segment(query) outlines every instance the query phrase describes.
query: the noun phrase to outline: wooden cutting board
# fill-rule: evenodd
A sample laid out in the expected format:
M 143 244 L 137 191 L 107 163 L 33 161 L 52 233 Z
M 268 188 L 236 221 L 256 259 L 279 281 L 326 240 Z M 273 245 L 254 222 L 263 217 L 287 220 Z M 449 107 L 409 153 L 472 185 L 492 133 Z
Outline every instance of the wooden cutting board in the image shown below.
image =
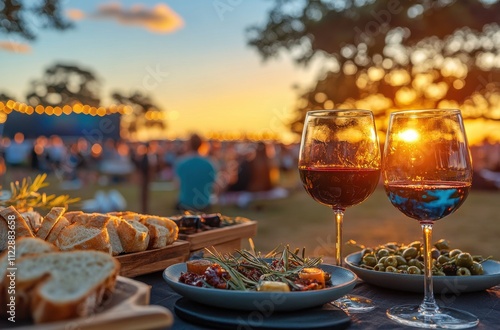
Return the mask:
M 70 329 L 89 330 L 108 330 L 112 329 L 129 330 L 156 329 L 168 329 L 172 326 L 174 318 L 171 312 L 167 309 L 161 306 L 149 305 L 150 297 L 150 286 L 140 282 L 127 278 L 119 276 L 116 284 L 115 291 L 110 299 L 103 304 L 95 315 L 89 317 L 51 323 L 35 325 L 31 323 L 17 321 L 14 323 L 4 320 L 0 320 L 0 329 L 33 330 L 66 330 Z
M 190 243 L 186 241 L 178 240 L 172 244 L 163 248 L 121 255 L 115 258 L 121 263 L 120 276 L 133 277 L 158 271 L 162 271 L 169 266 L 178 263 L 188 260 L 190 252 Z

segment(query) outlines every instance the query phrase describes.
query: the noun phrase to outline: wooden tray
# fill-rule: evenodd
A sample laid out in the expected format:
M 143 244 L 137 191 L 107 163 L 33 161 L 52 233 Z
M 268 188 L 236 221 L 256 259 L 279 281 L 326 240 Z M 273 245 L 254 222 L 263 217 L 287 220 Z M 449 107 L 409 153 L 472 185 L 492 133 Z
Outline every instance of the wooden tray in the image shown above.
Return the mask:
M 191 252 L 198 251 L 202 249 L 214 247 L 218 251 L 222 253 L 232 253 L 236 249 L 241 248 L 241 239 L 248 238 L 255 236 L 257 232 L 257 222 L 251 220 L 249 221 L 223 227 L 193 234 L 180 234 L 178 237 L 189 242 Z
M 116 284 L 115 291 L 112 296 L 101 308 L 96 314 L 89 317 L 36 325 L 18 320 L 14 323 L 4 320 L 0 320 L 0 329 L 12 328 L 18 330 L 66 330 L 70 329 L 89 330 L 107 330 L 112 329 L 129 330 L 152 329 L 159 328 L 166 329 L 172 326 L 174 319 L 172 313 L 167 309 L 161 306 L 153 305 L 149 305 L 150 297 L 150 286 L 134 280 L 119 276 Z
M 120 276 L 133 277 L 162 270 L 173 264 L 184 262 L 189 258 L 190 250 L 190 243 L 183 240 L 177 240 L 172 244 L 164 248 L 142 251 L 144 252 L 130 253 L 114 257 L 121 263 Z

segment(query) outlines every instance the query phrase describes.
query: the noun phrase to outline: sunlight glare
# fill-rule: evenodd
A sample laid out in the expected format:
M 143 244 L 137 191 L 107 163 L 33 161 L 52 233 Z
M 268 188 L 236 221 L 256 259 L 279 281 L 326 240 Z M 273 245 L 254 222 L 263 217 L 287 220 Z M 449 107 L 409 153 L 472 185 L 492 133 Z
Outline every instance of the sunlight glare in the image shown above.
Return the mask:
M 411 143 L 416 141 L 419 140 L 420 136 L 420 134 L 414 129 L 406 129 L 398 134 L 400 140 Z

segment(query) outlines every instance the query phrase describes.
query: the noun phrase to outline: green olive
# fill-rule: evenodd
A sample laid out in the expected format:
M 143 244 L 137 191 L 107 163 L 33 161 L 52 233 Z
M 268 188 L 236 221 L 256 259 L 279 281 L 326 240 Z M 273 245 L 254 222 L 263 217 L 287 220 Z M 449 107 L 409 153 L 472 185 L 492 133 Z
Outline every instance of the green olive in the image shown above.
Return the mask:
M 385 266 L 387 267 L 391 266 L 393 267 L 397 267 L 398 265 L 398 261 L 396 257 L 397 256 L 388 256 L 384 263 Z
M 408 245 L 409 247 L 413 247 L 417 249 L 418 250 L 420 250 L 422 245 L 420 241 L 415 241 L 413 242 Z
M 440 255 L 437 260 L 439 264 L 444 265 L 442 264 L 446 264 L 445 263 L 450 261 L 450 258 L 446 257 L 448 256 Z
M 407 262 L 405 258 L 404 258 L 400 255 L 395 255 L 395 257 L 398 263 L 398 266 L 403 265 L 407 265 Z
M 364 264 L 372 267 L 376 265 L 377 264 L 377 260 L 375 256 L 368 254 L 370 255 L 365 255 L 362 259 L 362 263 Z
M 380 271 L 384 272 L 385 271 L 385 267 L 384 264 L 380 263 L 376 264 L 378 265 L 375 265 L 373 269 L 376 271 Z
M 385 246 L 387 248 L 394 251 L 397 251 L 399 247 L 398 247 L 397 243 L 393 242 L 388 242 L 390 243 L 386 243 Z
M 383 248 L 377 251 L 377 258 L 381 258 L 385 256 L 389 256 L 389 251 L 387 249 Z
M 461 267 L 457 269 L 456 275 L 461 276 L 470 276 L 471 274 L 470 270 L 464 267 Z
M 407 270 L 408 274 L 421 274 L 421 270 L 418 267 L 414 266 L 409 266 Z
M 440 239 L 433 245 L 439 250 L 449 250 L 449 245 L 448 241 L 444 239 Z
M 433 275 L 440 276 L 446 276 L 446 274 L 442 271 L 438 269 L 438 271 L 437 269 L 434 273 L 433 271 Z
M 402 265 L 400 265 L 396 268 L 399 270 L 405 271 L 406 272 L 409 267 L 408 265 L 404 264 Z
M 396 267 L 392 266 L 389 266 L 385 268 L 385 272 L 397 273 L 396 272 L 398 271 Z
M 387 259 L 387 256 L 385 256 L 381 258 L 378 260 L 378 263 L 385 264 L 385 260 Z
M 456 258 L 456 263 L 458 267 L 464 267 L 468 268 L 472 266 L 473 262 L 472 256 L 469 253 L 463 252 L 459 254 L 458 254 Z
M 403 258 L 408 259 L 412 259 L 416 257 L 418 253 L 417 249 L 414 247 L 409 247 L 403 251 L 402 256 Z
M 411 259 L 406 263 L 410 266 L 417 266 L 419 263 L 420 262 L 416 259 Z
M 483 275 L 484 273 L 484 271 L 482 265 L 479 263 L 474 261 L 472 265 L 469 268 L 471 272 L 472 275 Z
M 473 261 L 480 262 L 481 262 L 485 259 L 480 255 L 474 255 L 473 257 Z
M 371 248 L 364 248 L 361 253 L 362 256 L 364 256 L 368 254 L 372 254 L 373 253 L 373 249 Z
M 452 258 L 459 255 L 459 254 L 463 252 L 459 249 L 454 249 L 449 252 L 449 257 Z
M 431 251 L 431 255 L 432 259 L 437 259 L 440 255 L 440 251 L 435 248 L 432 248 Z

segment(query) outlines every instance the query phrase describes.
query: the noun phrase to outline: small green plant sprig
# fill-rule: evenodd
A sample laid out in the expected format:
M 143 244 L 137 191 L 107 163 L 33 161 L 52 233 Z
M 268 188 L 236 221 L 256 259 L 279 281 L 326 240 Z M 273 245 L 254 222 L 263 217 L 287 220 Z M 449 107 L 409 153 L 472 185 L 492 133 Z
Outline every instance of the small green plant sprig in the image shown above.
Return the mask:
M 253 280 L 247 277 L 242 271 L 242 269 L 254 269 L 259 271 L 262 275 L 260 280 L 276 281 L 286 283 L 292 288 L 298 288 L 294 282 L 303 268 L 316 267 L 321 264 L 323 258 L 319 257 L 309 258 L 305 256 L 305 249 L 303 249 L 301 255 L 299 255 L 300 250 L 291 251 L 289 246 L 284 247 L 280 246 L 263 256 L 260 252 L 256 253 L 253 241 L 250 239 L 251 250 L 236 250 L 234 255 L 224 254 L 206 249 L 209 254 L 205 258 L 220 265 L 224 269 L 228 272 L 231 277 L 228 283 L 229 289 L 236 290 L 256 290 L 259 284 L 259 280 Z M 266 259 L 271 259 L 282 267 L 277 268 L 272 266 Z
M 80 200 L 79 198 L 71 198 L 67 195 L 57 195 L 53 194 L 49 195 L 40 191 L 40 190 L 50 185 L 46 182 L 47 174 L 45 173 L 36 176 L 33 180 L 29 177 L 23 178 L 21 182 L 17 181 L 10 183 L 11 194 L 9 198 L 0 200 L 0 206 L 8 207 L 9 206 L 13 206 L 20 212 L 28 211 L 39 208 L 49 209 L 53 207 L 69 207 L 67 206 Z M 0 198 L 2 197 L 0 192 Z

